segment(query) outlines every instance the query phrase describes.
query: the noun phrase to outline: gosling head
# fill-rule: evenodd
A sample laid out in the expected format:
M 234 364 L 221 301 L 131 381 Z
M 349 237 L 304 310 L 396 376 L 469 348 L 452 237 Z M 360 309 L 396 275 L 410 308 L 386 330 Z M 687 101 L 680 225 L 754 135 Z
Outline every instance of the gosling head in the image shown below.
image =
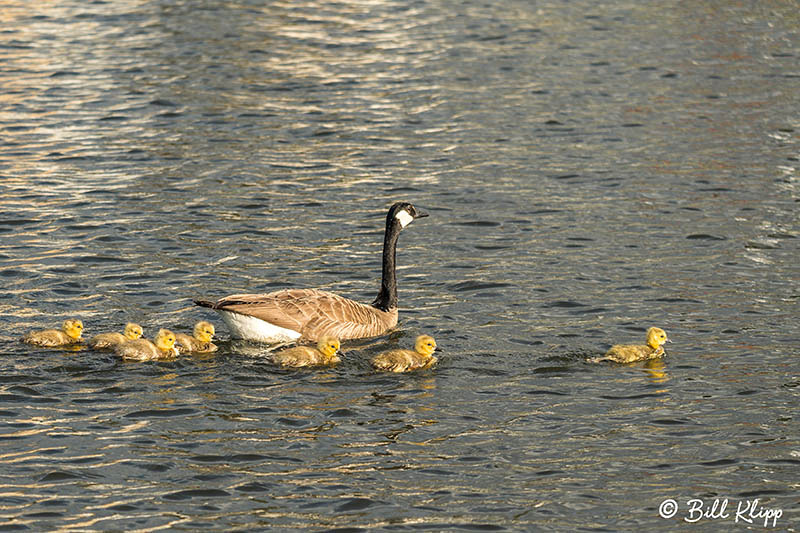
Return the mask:
M 427 357 L 431 357 L 434 352 L 437 348 L 434 338 L 428 335 L 421 335 L 416 338 L 415 344 L 415 351 L 420 354 Z
M 194 327 L 194 337 L 202 342 L 210 342 L 215 334 L 215 330 L 214 326 L 210 322 L 204 321 L 199 321 Z
M 63 322 L 62 326 L 62 330 L 67 336 L 76 341 L 80 340 L 82 335 L 83 327 L 82 321 L 77 319 L 68 319 Z
M 428 214 L 417 209 L 411 204 L 407 202 L 397 202 L 391 206 L 387 217 L 387 221 L 390 225 L 396 221 L 400 224 L 400 229 L 404 228 L 414 220 L 418 218 L 428 217 Z
M 155 338 L 155 344 L 159 350 L 175 354 L 176 351 L 174 346 L 176 341 L 176 337 L 174 333 L 169 330 L 165 329 L 160 329 Z
M 320 339 L 317 344 L 317 349 L 324 355 L 327 362 L 337 362 L 340 360 L 337 355 L 340 348 L 340 341 L 336 338 L 327 336 Z
M 671 342 L 667 337 L 666 333 L 663 329 L 656 327 L 652 327 L 647 330 L 647 345 L 654 349 L 657 349 L 661 346 L 667 342 Z
M 135 340 L 141 337 L 143 333 L 143 330 L 141 326 L 135 323 L 127 323 L 125 327 L 123 335 L 130 340 Z

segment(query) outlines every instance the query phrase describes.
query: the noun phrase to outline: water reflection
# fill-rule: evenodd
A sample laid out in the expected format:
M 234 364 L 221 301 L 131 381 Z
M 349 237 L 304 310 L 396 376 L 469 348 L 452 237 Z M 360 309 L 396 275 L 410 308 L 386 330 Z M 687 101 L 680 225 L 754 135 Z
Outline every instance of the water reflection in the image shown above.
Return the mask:
M 660 384 L 666 383 L 670 379 L 669 375 L 666 371 L 666 362 L 662 359 L 652 359 L 645 361 L 643 368 L 649 378 L 653 383 Z M 669 392 L 669 389 L 660 389 L 658 393 L 665 393 Z

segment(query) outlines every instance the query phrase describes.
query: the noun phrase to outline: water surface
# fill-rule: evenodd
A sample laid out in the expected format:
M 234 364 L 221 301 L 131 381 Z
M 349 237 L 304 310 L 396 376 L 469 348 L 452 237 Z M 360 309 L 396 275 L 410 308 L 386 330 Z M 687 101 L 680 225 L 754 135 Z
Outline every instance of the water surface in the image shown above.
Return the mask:
M 1 500 L 4 530 L 561 531 L 721 530 L 736 527 L 731 516 L 686 524 L 687 500 L 750 502 L 782 511 L 776 529 L 797 530 L 798 404 L 798 258 L 800 18 L 794 3 L 492 2 L 154 2 L 6 2 L 0 15 L 0 328 Z M 215 314 L 194 307 L 190 299 L 287 287 L 323 287 L 368 303 L 378 290 L 384 210 L 397 200 L 408 200 L 432 214 L 404 230 L 398 251 L 401 323 L 384 337 L 346 343 L 344 362 L 333 370 L 288 372 L 267 363 L 263 347 L 232 340 Z M 220 334 L 219 354 L 161 363 L 125 364 L 106 352 L 37 350 L 16 342 L 25 331 L 54 326 L 72 315 L 84 319 L 87 336 L 139 321 L 151 337 L 160 326 L 188 332 L 197 319 L 214 319 Z M 386 348 L 411 345 L 419 332 L 431 333 L 445 352 L 437 369 L 399 377 L 372 373 L 367 360 Z M 661 325 L 674 340 L 664 361 L 628 366 L 588 364 L 614 342 L 638 342 L 649 325 Z M 673 519 L 660 518 L 658 505 L 669 497 L 680 503 Z

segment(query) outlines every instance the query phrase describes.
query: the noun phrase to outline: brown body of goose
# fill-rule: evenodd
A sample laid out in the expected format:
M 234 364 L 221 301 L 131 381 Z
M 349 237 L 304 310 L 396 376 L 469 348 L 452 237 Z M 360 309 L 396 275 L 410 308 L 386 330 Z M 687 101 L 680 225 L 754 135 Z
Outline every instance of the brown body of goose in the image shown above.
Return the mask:
M 80 342 L 83 329 L 82 321 L 75 319 L 68 319 L 63 322 L 61 330 L 52 329 L 33 332 L 28 333 L 22 337 L 21 341 L 28 344 L 45 347 L 54 347 L 75 344 Z
M 302 367 L 332 365 L 341 361 L 337 354 L 340 347 L 340 343 L 338 339 L 326 336 L 319 340 L 315 347 L 307 346 L 297 346 L 285 349 L 276 353 L 272 357 L 273 362 L 282 366 L 298 368 Z
M 429 368 L 433 366 L 438 359 L 432 355 L 437 348 L 435 340 L 430 335 L 421 335 L 416 339 L 414 350 L 401 349 L 393 350 L 380 354 L 371 360 L 371 364 L 377 370 L 393 372 L 397 373 Z
M 210 322 L 204 321 L 200 321 L 195 324 L 193 331 L 193 336 L 180 333 L 176 333 L 176 348 L 181 354 L 188 353 L 210 353 L 215 351 L 219 348 L 211 342 L 215 333 L 215 328 Z
M 116 332 L 99 334 L 92 337 L 88 342 L 89 347 L 96 349 L 108 349 L 112 348 L 116 345 L 129 340 L 135 340 L 141 337 L 143 333 L 142 327 L 134 323 L 127 323 L 122 334 Z
M 146 361 L 150 360 L 167 359 L 179 355 L 174 346 L 175 342 L 175 334 L 169 330 L 161 329 L 155 337 L 155 343 L 145 339 L 130 340 L 117 345 L 114 348 L 115 353 L 126 360 Z
M 615 345 L 610 348 L 603 357 L 591 360 L 594 362 L 611 361 L 621 363 L 629 363 L 662 357 L 665 353 L 663 346 L 664 343 L 671 342 L 667 337 L 666 333 L 662 328 L 652 327 L 647 330 L 646 337 L 647 345 Z
M 316 289 L 293 289 L 281 290 L 266 294 L 238 294 L 226 297 L 214 302 L 195 300 L 195 304 L 217 310 L 235 337 L 262 342 L 315 341 L 326 336 L 344 340 L 377 336 L 396 326 L 398 319 L 398 306 L 395 261 L 397 241 L 400 231 L 415 219 L 427 216 L 408 203 L 400 202 L 393 204 L 387 215 L 382 260 L 382 277 L 381 288 L 374 302 L 369 305 L 360 303 L 333 293 Z

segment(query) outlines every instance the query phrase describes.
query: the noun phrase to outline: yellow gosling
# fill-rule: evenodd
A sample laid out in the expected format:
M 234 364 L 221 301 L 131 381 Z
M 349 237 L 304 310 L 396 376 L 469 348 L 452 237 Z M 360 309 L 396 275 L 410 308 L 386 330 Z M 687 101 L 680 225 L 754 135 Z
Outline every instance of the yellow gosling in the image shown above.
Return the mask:
M 38 346 L 47 347 L 54 347 L 75 344 L 81 341 L 83 326 L 82 321 L 75 319 L 68 319 L 63 322 L 61 330 L 52 329 L 27 333 L 26 335 L 21 338 L 22 342 Z
M 175 345 L 175 334 L 168 330 L 161 328 L 155 338 L 155 344 L 146 339 L 129 340 L 114 346 L 114 352 L 125 360 L 147 361 L 152 360 L 167 359 L 178 355 Z
M 129 340 L 135 340 L 141 337 L 143 333 L 143 329 L 139 324 L 133 323 L 127 323 L 123 334 L 117 333 L 103 333 L 92 337 L 88 342 L 90 348 L 97 349 L 112 349 L 116 345 Z
M 667 337 L 666 333 L 663 329 L 656 327 L 652 327 L 647 330 L 646 339 L 646 345 L 613 345 L 607 352 L 604 357 L 592 359 L 593 362 L 610 361 L 621 363 L 629 363 L 662 357 L 665 353 L 663 346 L 666 342 L 671 342 Z
M 433 337 L 426 335 L 421 335 L 416 338 L 414 350 L 408 350 L 404 349 L 392 350 L 378 355 L 370 361 L 373 367 L 377 370 L 400 373 L 420 369 L 424 369 L 432 367 L 438 360 L 432 353 L 437 350 L 436 342 Z
M 215 329 L 214 325 L 206 321 L 200 321 L 195 324 L 192 336 L 180 333 L 176 333 L 176 347 L 181 354 L 190 353 L 207 353 L 214 352 L 219 348 L 211 342 L 215 333 Z
M 285 349 L 272 355 L 272 361 L 276 364 L 286 367 L 298 368 L 303 367 L 333 365 L 341 361 L 337 354 L 340 348 L 340 342 L 337 338 L 325 336 L 318 341 L 315 347 L 305 346 L 297 346 Z

